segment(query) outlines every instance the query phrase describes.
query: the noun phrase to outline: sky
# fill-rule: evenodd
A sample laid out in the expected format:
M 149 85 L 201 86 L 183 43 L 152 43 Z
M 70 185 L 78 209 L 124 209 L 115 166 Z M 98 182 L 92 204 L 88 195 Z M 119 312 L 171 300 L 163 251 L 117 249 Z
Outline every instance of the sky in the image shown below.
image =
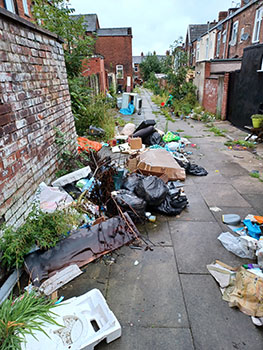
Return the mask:
M 75 14 L 86 14 L 97 13 L 101 28 L 120 27 L 132 27 L 133 39 L 133 55 L 140 55 L 142 51 L 145 55 L 146 53 L 156 51 L 157 54 L 164 55 L 167 49 L 181 36 L 185 40 L 188 24 L 200 24 L 210 22 L 218 19 L 218 13 L 226 10 L 231 7 L 236 7 L 240 0 L 231 1 L 233 0 L 69 0 L 72 6 L 75 10 Z

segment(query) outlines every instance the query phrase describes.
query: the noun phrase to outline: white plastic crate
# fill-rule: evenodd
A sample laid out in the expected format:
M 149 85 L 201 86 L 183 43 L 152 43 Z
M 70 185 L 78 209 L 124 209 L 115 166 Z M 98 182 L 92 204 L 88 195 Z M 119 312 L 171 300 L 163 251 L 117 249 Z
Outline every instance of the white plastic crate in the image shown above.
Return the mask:
M 94 289 L 89 292 L 79 297 L 75 297 L 61 303 L 54 311 L 58 316 L 54 319 L 61 325 L 65 326 L 63 327 L 52 325 L 47 325 L 44 329 L 50 338 L 41 332 L 34 333 L 37 339 L 30 335 L 26 337 L 26 343 L 23 343 L 22 349 L 25 350 L 82 350 L 93 350 L 96 345 L 105 339 L 108 344 L 121 336 L 121 327 L 117 319 L 113 313 L 109 308 L 103 296 L 99 290 Z

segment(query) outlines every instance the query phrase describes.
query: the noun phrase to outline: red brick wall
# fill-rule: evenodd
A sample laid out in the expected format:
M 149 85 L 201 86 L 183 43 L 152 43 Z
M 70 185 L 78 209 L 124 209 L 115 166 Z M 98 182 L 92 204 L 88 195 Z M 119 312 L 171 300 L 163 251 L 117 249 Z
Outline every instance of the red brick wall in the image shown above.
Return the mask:
M 82 76 L 90 76 L 94 74 L 99 74 L 100 78 L 100 91 L 104 93 L 105 93 L 107 88 L 107 84 L 104 63 L 104 59 L 100 57 L 91 57 L 93 58 L 83 60 L 82 64 L 83 68 Z
M 14 0 L 15 4 L 16 2 L 18 12 L 17 14 L 21 17 L 28 20 L 32 20 L 31 5 L 31 0 L 27 0 L 29 13 L 29 16 L 24 13 L 23 1 L 21 0 Z M 4 0 L 0 0 L 0 6 L 1 8 L 5 8 Z
M 131 87 L 132 85 L 132 78 L 133 74 L 132 63 L 132 36 L 99 36 L 96 41 L 95 52 L 103 56 L 105 61 L 105 69 L 110 73 L 116 73 L 116 65 L 123 65 L 124 79 L 118 79 L 117 84 L 122 84 L 125 91 L 127 87 L 127 76 L 131 76 Z
M 54 127 L 58 127 L 73 142 L 76 138 L 74 119 L 72 113 L 62 43 L 57 40 L 55 35 L 48 34 L 30 23 L 26 24 L 12 19 L 7 15 L 0 14 L 0 28 L 1 32 L 0 43 L 1 47 L 0 56 L 0 218 L 4 218 L 6 222 L 20 224 L 29 209 L 29 205 L 40 182 L 44 181 L 48 183 L 54 178 L 58 165 L 58 151 L 55 141 L 55 132 Z
M 217 102 L 218 81 L 217 79 L 211 78 L 206 78 L 205 81 L 204 89 L 203 102 L 203 107 L 208 111 L 211 113 L 216 114 Z
M 235 16 L 227 22 L 223 24 L 222 34 L 225 29 L 227 30 L 227 38 L 225 52 L 224 56 L 224 45 L 221 37 L 221 45 L 219 58 L 229 58 L 242 57 L 244 48 L 249 46 L 253 44 L 252 42 L 253 36 L 254 24 L 256 11 L 259 7 L 263 5 L 263 1 L 261 0 L 247 8 L 247 9 L 240 13 Z M 238 34 L 236 44 L 233 46 L 228 44 L 231 40 L 232 34 L 232 26 L 235 21 L 239 21 L 238 28 Z M 249 34 L 249 38 L 245 41 L 241 41 L 241 31 L 244 27 L 244 32 Z M 260 37 L 260 42 L 258 43 L 263 43 L 263 21 L 261 22 Z
M 226 119 L 227 113 L 227 102 L 228 96 L 229 78 L 229 73 L 225 73 L 224 78 L 224 88 L 222 104 L 221 113 L 221 119 L 224 120 Z

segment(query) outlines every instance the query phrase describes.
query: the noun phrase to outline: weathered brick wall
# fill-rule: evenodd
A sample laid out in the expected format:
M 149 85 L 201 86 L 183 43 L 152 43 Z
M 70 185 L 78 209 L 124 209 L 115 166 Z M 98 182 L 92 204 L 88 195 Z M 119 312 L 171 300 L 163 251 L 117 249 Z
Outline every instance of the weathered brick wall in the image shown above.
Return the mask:
M 203 107 L 208 111 L 211 113 L 216 114 L 217 102 L 218 81 L 218 80 L 214 78 L 207 78 L 206 77 L 204 86 L 203 103 Z
M 55 144 L 55 134 L 54 127 L 57 127 L 74 141 L 76 137 L 74 121 L 72 113 L 62 43 L 57 37 L 12 14 L 0 8 L 0 219 L 12 224 L 20 224 L 27 213 L 30 202 L 40 182 L 44 181 L 48 184 L 53 178 L 58 166 L 57 148 Z
M 117 84 L 122 84 L 124 89 L 128 88 L 127 87 L 127 76 L 130 76 L 132 79 L 133 74 L 132 61 L 132 36 L 98 36 L 96 41 L 95 50 L 97 54 L 104 56 L 105 60 L 105 69 L 110 73 L 116 73 L 116 65 L 123 65 L 123 72 L 124 74 L 123 79 L 117 79 Z M 132 87 L 132 80 L 131 85 Z

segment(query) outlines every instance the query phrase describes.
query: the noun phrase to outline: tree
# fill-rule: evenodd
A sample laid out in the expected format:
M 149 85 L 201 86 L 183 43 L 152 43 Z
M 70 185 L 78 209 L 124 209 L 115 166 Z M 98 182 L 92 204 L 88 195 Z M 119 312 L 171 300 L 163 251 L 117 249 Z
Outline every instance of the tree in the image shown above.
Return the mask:
M 45 0 L 35 0 L 33 7 L 33 14 L 36 20 L 36 23 L 61 37 L 64 41 L 65 60 L 67 69 L 68 76 L 71 77 L 78 76 L 81 71 L 83 59 L 92 55 L 94 48 L 95 38 L 86 35 L 85 28 L 83 24 L 83 17 L 76 17 L 71 15 L 76 11 L 72 8 L 70 8 L 69 0 L 52 0 L 52 3 Z
M 140 71 L 142 74 L 143 79 L 146 81 L 150 78 L 151 73 L 162 73 L 162 65 L 157 56 L 150 53 L 149 52 L 145 59 L 140 65 Z

